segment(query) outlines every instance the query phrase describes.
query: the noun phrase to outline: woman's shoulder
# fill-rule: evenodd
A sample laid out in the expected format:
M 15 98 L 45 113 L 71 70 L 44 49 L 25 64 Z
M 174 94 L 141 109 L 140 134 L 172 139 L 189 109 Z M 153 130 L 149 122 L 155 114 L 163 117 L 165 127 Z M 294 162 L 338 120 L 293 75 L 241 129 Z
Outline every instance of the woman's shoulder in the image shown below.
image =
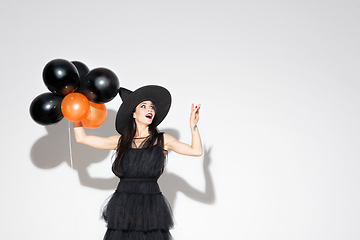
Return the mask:
M 166 142 L 176 139 L 174 137 L 167 133 L 163 132 L 162 131 L 163 138 L 165 142 Z
M 116 145 L 114 146 L 117 146 L 120 138 L 121 138 L 121 135 L 116 135 L 108 137 L 109 141 L 110 141 L 114 144 Z
M 114 140 L 114 141 L 118 142 L 118 141 L 121 137 L 121 135 L 116 135 L 108 137 L 108 139 Z
M 163 143 L 164 149 L 169 150 L 169 144 L 171 144 L 171 142 L 177 141 L 177 139 L 171 135 L 167 133 L 163 133 L 162 136 L 163 134 Z

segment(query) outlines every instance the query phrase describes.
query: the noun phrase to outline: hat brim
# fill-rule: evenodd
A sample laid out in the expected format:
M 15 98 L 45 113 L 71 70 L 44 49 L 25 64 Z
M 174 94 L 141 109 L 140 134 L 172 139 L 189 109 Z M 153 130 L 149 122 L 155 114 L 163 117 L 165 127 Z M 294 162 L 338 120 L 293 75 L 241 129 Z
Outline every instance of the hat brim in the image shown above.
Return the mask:
M 165 88 L 160 86 L 154 85 L 150 85 L 139 88 L 132 93 L 127 96 L 119 108 L 116 118 L 115 125 L 116 129 L 119 134 L 124 135 L 125 133 L 126 127 L 128 123 L 132 116 L 132 112 L 139 103 L 149 100 L 153 102 L 155 106 L 156 110 L 157 125 L 159 125 L 164 119 L 169 111 L 171 104 L 171 96 L 169 91 Z

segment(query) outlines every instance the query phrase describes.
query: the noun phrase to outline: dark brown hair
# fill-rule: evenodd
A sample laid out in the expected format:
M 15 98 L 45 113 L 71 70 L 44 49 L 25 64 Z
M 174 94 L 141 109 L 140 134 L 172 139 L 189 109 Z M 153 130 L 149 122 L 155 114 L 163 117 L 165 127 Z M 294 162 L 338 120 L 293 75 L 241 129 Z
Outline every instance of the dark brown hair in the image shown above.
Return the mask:
M 112 169 L 112 170 L 115 174 L 120 172 L 120 166 L 121 160 L 127 150 L 132 147 L 132 142 L 136 132 L 136 125 L 134 117 L 133 119 L 133 114 L 131 114 L 131 116 L 126 127 L 125 134 L 119 138 L 119 139 L 116 150 L 116 157 L 113 164 Z M 141 147 L 146 148 L 152 146 L 156 143 L 156 141 L 158 138 L 159 132 L 157 128 L 157 118 L 155 113 L 155 116 L 152 122 L 149 126 L 149 134 L 150 134 L 146 141 L 141 145 Z M 135 110 L 134 108 L 133 113 Z

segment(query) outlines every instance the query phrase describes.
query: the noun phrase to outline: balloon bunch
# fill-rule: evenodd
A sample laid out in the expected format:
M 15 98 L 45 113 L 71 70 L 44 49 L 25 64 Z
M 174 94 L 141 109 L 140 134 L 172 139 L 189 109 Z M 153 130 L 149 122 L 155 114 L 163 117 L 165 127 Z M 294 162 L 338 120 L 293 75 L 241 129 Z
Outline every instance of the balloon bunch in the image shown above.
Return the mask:
M 43 82 L 51 92 L 41 94 L 34 99 L 30 106 L 30 115 L 35 122 L 41 125 L 49 125 L 57 123 L 64 117 L 70 121 L 77 122 L 81 121 L 84 127 L 89 128 L 96 128 L 102 125 L 105 121 L 107 115 L 107 111 L 104 103 L 111 101 L 117 95 L 119 87 L 119 81 L 115 73 L 108 69 L 104 68 L 96 68 L 90 71 L 86 65 L 78 61 L 71 62 L 64 59 L 55 59 L 46 64 L 43 70 Z

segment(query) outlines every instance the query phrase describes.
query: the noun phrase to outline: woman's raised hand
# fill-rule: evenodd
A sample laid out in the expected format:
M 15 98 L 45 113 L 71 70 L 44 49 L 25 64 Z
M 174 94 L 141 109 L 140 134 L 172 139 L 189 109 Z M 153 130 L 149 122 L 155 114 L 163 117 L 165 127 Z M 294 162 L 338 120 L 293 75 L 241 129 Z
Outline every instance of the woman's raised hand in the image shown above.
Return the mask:
M 190 127 L 194 130 L 195 125 L 198 123 L 199 119 L 199 112 L 201 105 L 201 104 L 198 105 L 194 107 L 194 104 L 192 104 L 191 108 L 190 123 Z
M 164 134 L 165 148 L 167 150 L 172 150 L 178 153 L 183 155 L 194 156 L 201 156 L 203 152 L 201 140 L 199 130 L 196 124 L 198 123 L 199 119 L 199 112 L 201 105 L 194 106 L 194 104 L 192 104 L 191 108 L 190 123 L 192 138 L 191 145 L 186 144 L 179 141 L 170 135 L 168 134 Z

